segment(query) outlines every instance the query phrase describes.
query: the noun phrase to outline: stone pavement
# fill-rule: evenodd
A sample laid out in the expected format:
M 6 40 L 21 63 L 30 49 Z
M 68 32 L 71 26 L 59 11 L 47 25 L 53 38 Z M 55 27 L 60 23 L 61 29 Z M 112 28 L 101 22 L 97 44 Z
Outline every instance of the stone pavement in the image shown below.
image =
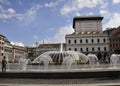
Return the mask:
M 120 86 L 120 84 L 116 84 L 112 83 L 114 84 L 81 84 L 83 85 L 79 84 L 61 84 L 63 85 L 59 84 L 53 84 L 55 85 L 51 84 L 26 84 L 28 85 L 24 84 L 0 84 L 0 86 Z
M 10 79 L 0 78 L 0 86 L 120 86 L 120 79 L 111 79 L 105 78 L 97 79 L 99 78 L 95 79 L 97 78 L 83 79 Z
M 96 84 L 0 84 L 0 86 L 120 86 L 120 83 L 108 83 L 106 84 L 100 83 Z

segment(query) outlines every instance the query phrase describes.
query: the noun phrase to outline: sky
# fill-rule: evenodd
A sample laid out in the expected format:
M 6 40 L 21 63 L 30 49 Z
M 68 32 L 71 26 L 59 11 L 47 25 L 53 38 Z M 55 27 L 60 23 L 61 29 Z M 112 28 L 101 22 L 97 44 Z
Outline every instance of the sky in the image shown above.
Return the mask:
M 35 44 L 35 42 L 39 42 L 39 44 L 46 43 L 65 43 L 65 36 L 66 34 L 70 34 L 74 32 L 74 30 L 72 27 L 73 22 L 73 18 L 76 16 L 90 16 L 88 15 L 97 16 L 95 15 L 103 16 L 104 18 L 102 22 L 103 30 L 104 30 L 107 28 L 111 28 L 120 26 L 120 0 L 0 0 L 0 34 L 2 34 L 6 36 L 9 41 L 13 44 L 15 44 L 23 46 L 34 46 Z

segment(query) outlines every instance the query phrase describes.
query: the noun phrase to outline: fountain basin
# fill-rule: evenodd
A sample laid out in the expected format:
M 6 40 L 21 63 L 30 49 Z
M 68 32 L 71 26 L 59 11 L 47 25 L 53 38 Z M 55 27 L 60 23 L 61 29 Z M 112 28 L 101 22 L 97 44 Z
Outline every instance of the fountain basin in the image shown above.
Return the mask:
M 79 69 L 81 70 L 77 69 L 73 70 L 69 69 L 65 70 L 46 70 L 48 71 L 44 70 L 36 71 L 32 70 L 24 71 L 14 71 L 0 72 L 0 78 L 20 78 L 35 79 L 74 79 L 89 78 L 120 78 L 120 69 L 115 69 L 111 68 L 105 69 L 99 68 L 95 68 L 97 69 Z

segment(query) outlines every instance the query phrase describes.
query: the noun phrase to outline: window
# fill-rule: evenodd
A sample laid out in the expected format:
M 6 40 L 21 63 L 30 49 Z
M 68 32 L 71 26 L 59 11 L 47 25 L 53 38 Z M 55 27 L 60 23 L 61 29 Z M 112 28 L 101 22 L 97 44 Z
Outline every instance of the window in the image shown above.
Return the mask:
M 3 49 L 5 48 L 1 47 L 2 50 L 5 50 Z
M 94 48 L 92 48 L 92 51 L 94 51 Z
M 2 53 L 2 56 L 4 56 L 4 53 Z
M 75 39 L 74 41 L 75 45 L 77 42 Z
M 80 43 L 82 43 L 82 39 L 80 39 Z
M 100 41 L 98 38 L 97 40 L 98 44 Z
M 71 50 L 71 48 L 68 49 Z
M 86 51 L 88 51 L 88 48 L 86 48 Z
M 68 40 L 69 45 L 71 42 L 71 40 Z
M 105 37 L 103 40 L 104 44 L 106 41 Z
M 106 51 L 106 47 L 104 47 L 104 51 Z
M 98 51 L 100 51 L 100 47 L 98 47 Z
M 88 39 L 86 39 L 86 43 L 88 43 Z
M 4 45 L 3 41 L 2 44 L 3 45 Z
M 95 40 L 91 39 L 91 43 L 95 42 L 93 41 Z
M 77 48 L 73 49 L 76 51 L 77 51 Z
M 82 47 L 81 49 L 80 47 L 81 53 L 83 51 Z

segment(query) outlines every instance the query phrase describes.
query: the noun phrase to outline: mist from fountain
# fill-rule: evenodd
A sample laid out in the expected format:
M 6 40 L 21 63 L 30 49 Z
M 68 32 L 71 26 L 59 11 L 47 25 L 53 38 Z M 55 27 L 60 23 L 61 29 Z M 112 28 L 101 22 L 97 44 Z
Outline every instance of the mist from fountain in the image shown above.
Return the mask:
M 68 57 L 64 57 L 62 65 L 66 65 L 66 68 L 69 69 L 70 69 L 72 64 L 76 62 L 75 61 L 71 56 L 66 56 Z
M 19 63 L 20 69 L 25 70 L 26 70 L 28 62 L 30 59 L 26 59 L 25 57 L 21 57 L 19 60 Z
M 120 64 L 120 55 L 118 54 L 112 54 L 110 58 L 110 68 L 117 68 L 118 64 L 119 62 Z
M 47 70 L 48 69 L 48 65 L 51 63 L 53 63 L 53 62 L 50 56 L 48 55 L 44 55 L 39 59 L 39 63 L 41 63 L 42 62 L 44 66 L 44 69 Z
M 87 55 L 88 59 L 90 68 L 95 68 L 96 64 L 98 68 L 99 64 L 97 56 L 94 54 L 89 54 Z
M 75 64 L 76 63 L 77 65 L 76 61 L 81 61 L 79 60 L 86 62 L 84 63 L 88 62 L 88 59 L 86 55 L 82 53 L 74 51 L 63 51 L 63 44 L 61 44 L 60 47 L 60 51 L 48 51 L 42 54 L 35 59 L 34 60 L 32 63 L 34 63 L 32 64 L 36 63 L 40 64 L 42 61 L 44 65 L 44 69 L 48 69 L 48 65 L 52 63 L 52 64 L 57 65 L 59 65 L 64 66 L 62 65 L 66 66 L 67 69 L 70 69 L 72 64 Z

